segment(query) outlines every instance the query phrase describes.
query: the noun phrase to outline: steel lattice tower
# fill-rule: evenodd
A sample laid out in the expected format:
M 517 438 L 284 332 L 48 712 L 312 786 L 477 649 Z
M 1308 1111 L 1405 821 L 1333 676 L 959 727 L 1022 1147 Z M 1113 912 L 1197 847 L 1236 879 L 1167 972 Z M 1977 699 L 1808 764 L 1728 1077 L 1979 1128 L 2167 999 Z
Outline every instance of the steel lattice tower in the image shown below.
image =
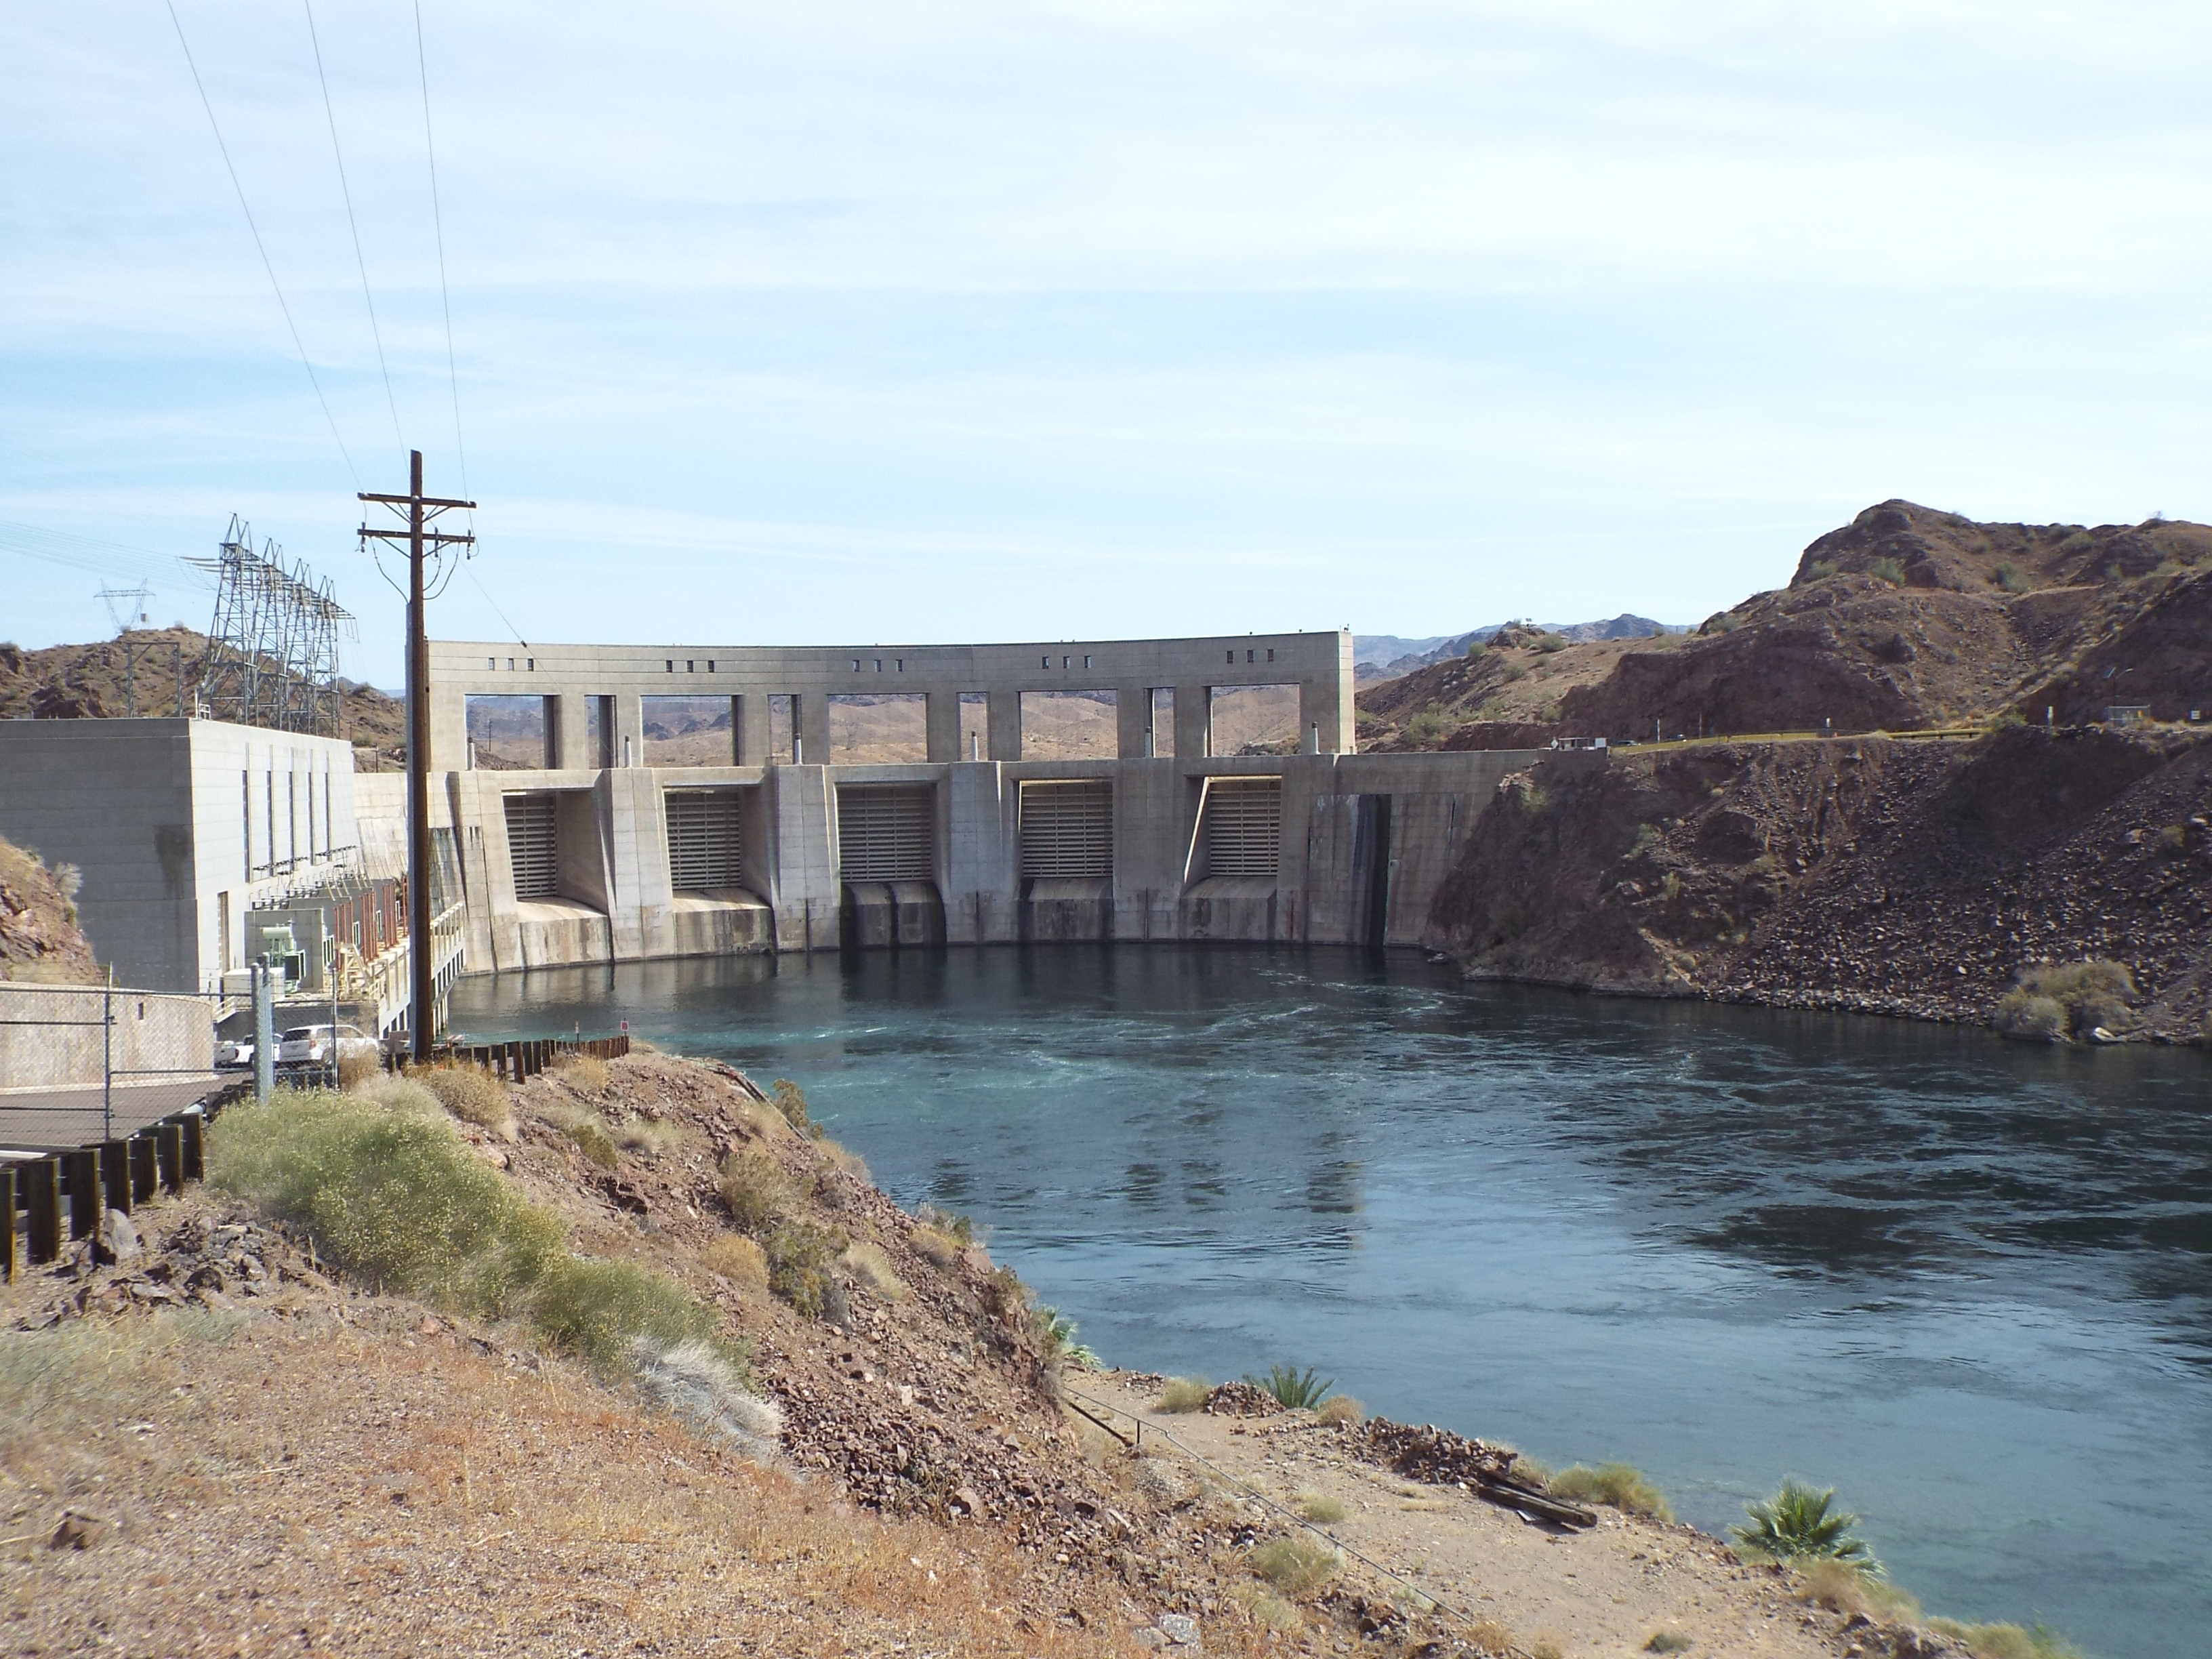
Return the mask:
M 339 736 L 338 638 L 358 638 L 353 617 L 334 601 L 328 579 L 319 582 L 303 561 L 285 570 L 280 549 L 272 540 L 257 555 L 249 524 L 234 514 L 216 558 L 187 561 L 217 575 L 218 589 L 207 655 L 196 696 L 204 716 L 264 728 Z

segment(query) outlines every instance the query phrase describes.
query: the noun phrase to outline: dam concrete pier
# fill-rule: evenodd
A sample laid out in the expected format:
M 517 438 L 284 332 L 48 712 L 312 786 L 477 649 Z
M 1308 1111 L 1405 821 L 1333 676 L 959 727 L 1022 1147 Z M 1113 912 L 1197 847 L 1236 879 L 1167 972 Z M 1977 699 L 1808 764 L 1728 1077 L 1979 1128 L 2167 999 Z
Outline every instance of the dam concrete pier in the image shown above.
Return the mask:
M 1421 940 L 1431 900 L 1498 781 L 1534 757 L 1518 752 L 1354 754 L 1351 637 L 1330 633 L 1016 645 L 800 647 L 431 645 L 433 824 L 451 835 L 466 897 L 466 972 L 719 954 L 1062 940 L 1228 940 L 1407 945 Z M 370 773 L 355 781 L 364 847 L 404 837 L 404 778 Z

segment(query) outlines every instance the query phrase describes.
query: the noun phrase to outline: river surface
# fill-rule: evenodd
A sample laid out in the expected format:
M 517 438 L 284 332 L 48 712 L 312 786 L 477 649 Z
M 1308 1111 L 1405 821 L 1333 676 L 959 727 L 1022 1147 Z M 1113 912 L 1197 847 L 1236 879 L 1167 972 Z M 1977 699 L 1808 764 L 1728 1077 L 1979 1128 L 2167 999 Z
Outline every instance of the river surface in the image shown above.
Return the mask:
M 482 1039 L 615 1029 L 804 1085 L 814 1109 L 902 1204 L 930 1200 L 973 1215 L 1008 1261 L 1112 1364 L 1223 1379 L 1283 1361 L 1316 1367 L 1381 1413 L 1509 1441 L 1553 1464 L 1619 1458 L 1644 1468 L 1688 1520 L 1718 1531 L 1790 1474 L 1836 1486 L 1890 1571 L 1936 1613 L 2051 1624 L 2104 1659 L 2160 1659 L 2212 1649 L 2212 1060 L 2190 1050 L 2030 1048 L 1973 1030 L 1468 984 L 1418 954 L 1226 947 L 1073 946 L 695 961 L 464 981 L 453 1023 Z

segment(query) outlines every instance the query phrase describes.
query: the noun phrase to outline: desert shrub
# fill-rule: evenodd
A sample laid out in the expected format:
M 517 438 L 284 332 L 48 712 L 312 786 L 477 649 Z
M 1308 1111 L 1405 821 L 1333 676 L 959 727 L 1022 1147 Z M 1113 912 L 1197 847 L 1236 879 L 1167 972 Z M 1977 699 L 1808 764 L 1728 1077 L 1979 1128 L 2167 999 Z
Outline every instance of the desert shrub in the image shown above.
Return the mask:
M 378 1054 L 340 1054 L 337 1068 L 339 1087 L 346 1091 L 357 1091 L 371 1079 L 383 1074 L 381 1060 Z
M 799 1085 L 789 1079 L 776 1079 L 770 1085 L 770 1102 L 793 1128 L 814 1139 L 820 1139 L 823 1132 L 811 1118 L 804 1091 Z
M 1180 1413 L 1197 1411 L 1202 1408 L 1212 1393 L 1212 1384 L 1201 1376 L 1170 1379 L 1154 1404 L 1154 1410 L 1168 1413 Z
M 627 1360 L 638 1337 L 665 1345 L 716 1340 L 719 1317 L 669 1278 L 635 1264 L 579 1258 L 567 1249 L 564 1224 L 477 1158 L 445 1117 L 425 1111 L 393 1109 L 359 1096 L 279 1089 L 265 1103 L 244 1103 L 226 1112 L 210 1129 L 210 1184 L 252 1200 L 268 1214 L 304 1226 L 325 1256 L 378 1288 L 416 1295 L 461 1313 L 481 1317 L 525 1316 L 552 1345 L 607 1366 Z M 727 1364 L 743 1370 L 742 1348 L 720 1346 Z
M 2033 585 L 2017 566 L 2008 561 L 2000 561 L 1995 568 L 1994 580 L 2002 590 L 2008 593 L 2018 594 L 2028 592 Z
M 1873 561 L 1869 567 L 1869 574 L 1877 580 L 1893 586 L 1902 586 L 1905 582 L 1905 573 L 1902 566 L 1895 558 L 1881 557 Z
M 642 1338 L 662 1346 L 713 1339 L 720 1324 L 715 1310 L 693 1298 L 679 1284 L 664 1275 L 628 1261 L 581 1257 L 564 1253 L 544 1273 L 532 1300 L 532 1320 L 556 1345 L 607 1367 L 629 1355 L 632 1340 Z
M 1669 870 L 1662 878 L 1662 890 L 1666 899 L 1671 902 L 1679 899 L 1682 890 L 1682 884 L 1679 873 Z
M 573 1054 L 562 1056 L 556 1063 L 555 1071 L 560 1080 L 580 1094 L 594 1097 L 605 1095 L 611 1085 L 611 1074 L 605 1063 L 592 1056 Z
M 1094 1350 L 1078 1340 L 1078 1322 L 1049 1304 L 1041 1304 L 1033 1310 L 1032 1323 L 1037 1334 L 1040 1347 L 1048 1358 L 1059 1358 L 1081 1368 L 1099 1368 L 1103 1363 Z
M 1451 722 L 1446 714 L 1434 703 L 1412 715 L 1407 721 L 1403 729 L 1405 736 L 1413 740 L 1425 742 L 1443 736 L 1451 727 Z
M 1698 631 L 1701 635 L 1717 635 L 1735 632 L 1741 625 L 1740 619 L 1729 611 L 1713 614 L 1699 625 Z
M 1332 1523 L 1344 1519 L 1348 1511 L 1346 1507 L 1339 1498 L 1311 1489 L 1295 1493 L 1292 1502 L 1297 1512 L 1306 1521 L 1320 1524 Z
M 828 1270 L 847 1248 L 848 1239 L 842 1232 L 792 1219 L 775 1227 L 765 1242 L 769 1289 L 808 1318 L 821 1318 L 836 1312 L 844 1302 L 844 1294 Z
M 1349 1395 L 1337 1395 L 1324 1399 L 1316 1409 L 1316 1416 L 1322 1423 L 1333 1425 L 1355 1426 L 1363 1420 L 1364 1411 L 1360 1402 Z
M 1969 1624 L 1942 1618 L 1930 1619 L 1928 1627 L 1934 1632 L 1963 1643 L 1973 1659 L 2084 1659 L 2081 1650 L 2060 1634 L 2039 1625 L 2029 1628 L 2012 1624 Z
M 1335 1550 L 1307 1535 L 1279 1538 L 1252 1551 L 1249 1561 L 1255 1572 L 1289 1596 L 1307 1595 L 1326 1583 L 1341 1570 L 1342 1559 Z
M 1468 659 L 1478 658 L 1486 653 L 1490 647 L 1488 642 L 1482 639 L 1478 638 L 1470 641 L 1464 649 L 1463 655 Z
M 1603 1503 L 1627 1513 L 1650 1516 L 1662 1520 L 1672 1520 L 1671 1510 L 1663 1495 L 1638 1469 L 1622 1463 L 1614 1462 L 1592 1467 L 1576 1465 L 1550 1478 L 1548 1487 L 1553 1493 L 1571 1501 Z
M 640 1117 L 613 1126 L 609 1131 L 614 1141 L 624 1150 L 656 1157 L 682 1147 L 687 1138 L 682 1124 L 669 1120 Z
M 2090 551 L 2096 544 L 2093 535 L 2084 529 L 2077 529 L 2058 544 L 2058 550 L 2063 553 L 2072 555 Z
M 766 1290 L 769 1279 L 766 1255 L 757 1240 L 739 1235 L 724 1233 L 710 1240 L 702 1251 L 701 1262 L 706 1268 L 748 1290 Z
M 1542 635 L 1534 642 L 1533 648 L 1540 653 L 1548 654 L 1565 649 L 1570 643 L 1564 636 L 1555 632 L 1548 632 Z
M 1753 1525 L 1731 1528 L 1737 1541 L 1749 1553 L 1780 1561 L 1825 1558 L 1850 1562 L 1870 1575 L 1881 1571 L 1866 1543 L 1853 1533 L 1858 1518 L 1850 1513 L 1833 1510 L 1833 1488 L 1818 1492 L 1795 1480 L 1786 1480 L 1773 1498 L 1745 1505 Z
M 642 1339 L 635 1344 L 638 1385 L 647 1398 L 691 1424 L 695 1429 L 756 1460 L 764 1460 L 774 1452 L 783 1428 L 780 1407 L 753 1392 L 747 1372 L 710 1344 L 696 1340 L 665 1346 Z
M 1821 1558 L 1803 1564 L 1802 1582 L 1797 1593 L 1806 1601 L 1847 1615 L 1863 1615 L 1880 1622 L 1913 1621 L 1919 1617 L 1918 1603 L 1909 1593 L 1871 1575 L 1849 1561 Z
M 1540 1460 L 1527 1454 L 1513 1451 L 1510 1473 L 1522 1481 L 1540 1489 L 1547 1488 L 1553 1476 L 1552 1469 Z
M 430 1092 L 453 1116 L 502 1134 L 513 1126 L 512 1106 L 507 1090 L 483 1066 L 471 1066 L 412 1068 L 406 1075 Z
M 2104 959 L 2086 959 L 2070 963 L 2038 965 L 2021 970 L 2018 984 L 1999 1001 L 1993 1021 L 2006 1035 L 2051 1041 L 2067 1035 L 2086 1036 L 2099 1025 L 2122 1031 L 2133 1023 L 2129 1006 L 2137 992 L 2131 970 L 2125 964 Z
M 1311 1409 L 1327 1397 L 1334 1380 L 1321 1381 L 1316 1370 L 1310 1368 L 1302 1372 L 1297 1367 L 1278 1363 L 1264 1377 L 1248 1375 L 1242 1380 L 1267 1393 L 1286 1409 L 1298 1410 Z
M 957 1239 L 937 1229 L 925 1225 L 917 1227 L 912 1237 L 912 1242 L 917 1252 L 940 1269 L 951 1269 L 957 1261 L 963 1248 Z
M 945 1209 L 933 1203 L 924 1203 L 916 1212 L 918 1219 L 926 1226 L 949 1237 L 963 1249 L 978 1242 L 978 1233 L 974 1223 L 969 1216 Z
M 365 1080 L 352 1094 L 391 1110 L 412 1111 L 441 1115 L 445 1109 L 435 1096 L 406 1076 L 380 1073 Z
M 842 1259 L 844 1266 L 863 1284 L 884 1301 L 894 1304 L 903 1300 L 910 1291 L 896 1273 L 888 1255 L 879 1247 L 871 1243 L 862 1242 L 849 1245 Z
M 2162 827 L 2160 833 L 2160 845 L 2163 850 L 2171 853 L 2179 853 L 2185 850 L 2187 837 L 2187 825 L 2180 823 L 2172 823 Z
M 1693 1646 L 1693 1638 L 1684 1633 L 1670 1628 L 1662 1628 L 1655 1632 L 1644 1645 L 1644 1650 L 1662 1654 L 1685 1651 Z
M 732 1222 L 741 1231 L 764 1236 L 775 1228 L 796 1197 L 794 1186 L 774 1159 L 760 1152 L 741 1152 L 732 1153 L 722 1165 L 717 1187 L 731 1214 Z
M 831 1167 L 864 1185 L 872 1183 L 870 1172 L 864 1158 L 834 1139 L 821 1138 L 817 1145 L 824 1161 Z
M 1993 1025 L 2004 1036 L 2023 1041 L 2053 1042 L 2066 1038 L 2069 1022 L 2066 1007 L 2054 999 L 2033 994 L 2023 988 L 2015 988 L 1999 1000 L 1993 1016 Z
M 1261 1593 L 1253 1600 L 1249 1609 L 1251 1618 L 1262 1626 L 1285 1634 L 1295 1634 L 1304 1628 L 1304 1619 L 1297 1607 L 1279 1595 L 1271 1593 Z
M 1523 664 L 1508 661 L 1502 671 L 1502 679 L 1508 684 L 1516 683 L 1526 678 L 1528 671 Z
M 1547 811 L 1551 803 L 1547 791 L 1531 784 L 1519 792 L 1518 805 L 1523 811 L 1532 815 L 1540 814 Z
M 619 1152 L 615 1141 L 603 1121 L 595 1114 L 584 1114 L 569 1121 L 565 1127 L 565 1132 L 587 1161 L 601 1169 L 611 1171 L 619 1166 Z
M 1832 560 L 1814 560 L 1808 563 L 1803 573 L 1805 580 L 1815 582 L 1835 575 L 1837 568 Z

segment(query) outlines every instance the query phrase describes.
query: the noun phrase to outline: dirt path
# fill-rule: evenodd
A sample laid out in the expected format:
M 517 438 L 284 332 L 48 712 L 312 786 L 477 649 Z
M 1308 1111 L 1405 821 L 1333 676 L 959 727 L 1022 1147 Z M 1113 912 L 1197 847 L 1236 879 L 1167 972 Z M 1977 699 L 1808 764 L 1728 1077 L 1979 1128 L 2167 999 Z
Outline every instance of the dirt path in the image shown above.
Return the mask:
M 1717 1540 L 1686 1526 L 1630 1516 L 1601 1506 L 1597 1527 L 1573 1533 L 1533 1522 L 1456 1488 L 1419 1485 L 1348 1455 L 1339 1436 L 1304 1415 L 1253 1419 L 1152 1412 L 1151 1389 L 1137 1389 L 1116 1375 L 1090 1373 L 1072 1380 L 1072 1387 L 1145 1422 L 1144 1452 L 1180 1465 L 1195 1480 L 1199 1467 L 1168 1436 L 1277 1502 L 1294 1506 L 1297 1494 L 1317 1493 L 1341 1504 L 1346 1516 L 1325 1528 L 1339 1541 L 1470 1618 L 1504 1627 L 1522 1650 L 1571 1659 L 1644 1653 L 1662 1631 L 1690 1638 L 1689 1653 L 1717 1659 L 1833 1659 L 1841 1649 L 1835 1616 L 1808 1610 L 1781 1575 L 1743 1566 Z

